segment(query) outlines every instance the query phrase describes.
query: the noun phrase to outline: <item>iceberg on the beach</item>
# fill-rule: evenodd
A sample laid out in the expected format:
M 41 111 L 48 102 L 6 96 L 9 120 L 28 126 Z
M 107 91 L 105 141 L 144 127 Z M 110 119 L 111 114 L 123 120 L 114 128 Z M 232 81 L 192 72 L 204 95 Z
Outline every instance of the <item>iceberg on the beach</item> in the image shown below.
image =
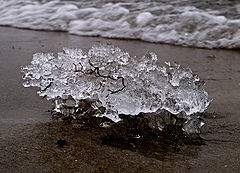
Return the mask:
M 204 82 L 200 80 L 198 76 L 192 73 L 191 68 L 181 68 L 178 64 L 171 65 L 168 61 L 162 66 L 157 65 L 158 58 L 155 53 L 148 53 L 141 57 L 132 57 L 126 52 L 117 47 L 110 45 L 102 45 L 98 46 L 94 46 L 86 52 L 81 49 L 71 49 L 65 48 L 56 57 L 51 53 L 46 54 L 42 53 L 37 53 L 33 55 L 33 59 L 30 65 L 22 68 L 24 83 L 24 87 L 36 86 L 40 88 L 39 95 L 53 101 L 55 105 L 54 112 L 60 114 L 65 117 L 70 117 L 76 119 L 82 116 L 87 116 L 91 115 L 99 117 L 105 116 L 115 122 L 121 121 L 119 114 L 132 115 L 137 115 L 140 113 L 154 113 L 162 110 L 166 110 L 177 117 L 184 119 L 185 125 L 182 130 L 191 133 L 193 126 L 197 124 L 198 127 L 204 125 L 197 114 L 203 112 L 212 101 L 203 87 Z

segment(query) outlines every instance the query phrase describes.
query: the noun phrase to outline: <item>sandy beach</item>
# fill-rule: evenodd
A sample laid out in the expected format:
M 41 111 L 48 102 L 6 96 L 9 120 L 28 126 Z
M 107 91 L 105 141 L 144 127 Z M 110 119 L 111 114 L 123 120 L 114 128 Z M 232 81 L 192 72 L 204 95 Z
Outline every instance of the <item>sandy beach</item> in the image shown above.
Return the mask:
M 157 44 L 134 40 L 107 39 L 96 37 L 83 37 L 72 35 L 62 32 L 51 32 L 26 30 L 7 27 L 0 27 L 0 89 L 1 93 L 0 102 L 0 173 L 21 172 L 87 172 L 153 172 L 236 172 L 240 169 L 240 145 L 240 67 L 240 50 L 207 49 L 189 48 L 164 44 Z M 88 127 L 82 128 L 76 128 L 70 124 L 63 125 L 52 121 L 50 116 L 51 102 L 38 97 L 36 88 L 23 88 L 22 81 L 21 67 L 29 64 L 35 52 L 51 52 L 56 53 L 61 51 L 63 47 L 89 49 L 93 44 L 108 43 L 117 46 L 133 55 L 141 56 L 148 52 L 154 52 L 160 57 L 159 64 L 165 61 L 175 62 L 185 67 L 190 67 L 200 78 L 205 80 L 206 84 L 205 89 L 214 100 L 206 111 L 211 113 L 215 112 L 214 116 L 205 117 L 205 123 L 201 135 L 206 144 L 198 146 L 186 145 L 178 146 L 177 149 L 169 148 L 165 152 L 157 153 L 153 155 L 116 147 L 112 147 L 102 144 L 100 138 L 106 131 Z M 59 139 L 65 139 L 68 144 L 61 148 L 55 143 Z

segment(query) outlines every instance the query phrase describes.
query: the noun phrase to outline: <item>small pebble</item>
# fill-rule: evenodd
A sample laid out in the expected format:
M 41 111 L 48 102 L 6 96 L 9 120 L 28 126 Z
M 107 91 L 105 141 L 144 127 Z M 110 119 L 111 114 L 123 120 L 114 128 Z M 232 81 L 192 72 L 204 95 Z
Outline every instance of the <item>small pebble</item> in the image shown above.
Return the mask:
M 59 139 L 58 141 L 57 139 L 57 143 L 60 147 L 64 147 L 67 143 L 67 141 L 63 139 Z

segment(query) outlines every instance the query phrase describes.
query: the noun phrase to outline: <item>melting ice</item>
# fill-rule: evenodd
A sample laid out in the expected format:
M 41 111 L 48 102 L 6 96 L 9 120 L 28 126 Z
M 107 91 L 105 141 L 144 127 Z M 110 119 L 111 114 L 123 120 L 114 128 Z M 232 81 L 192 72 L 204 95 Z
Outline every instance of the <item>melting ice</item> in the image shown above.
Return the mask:
M 91 114 L 95 116 L 104 116 L 116 122 L 120 121 L 119 114 L 134 115 L 141 113 L 155 113 L 162 110 L 166 110 L 170 113 L 185 119 L 185 131 L 191 132 L 193 124 L 198 124 L 202 126 L 201 122 L 196 114 L 205 111 L 211 100 L 207 93 L 203 88 L 203 81 L 188 68 L 182 68 L 176 64 L 172 65 L 168 62 L 159 67 L 157 64 L 158 56 L 154 53 L 148 53 L 141 57 L 131 57 L 129 53 L 111 45 L 98 45 L 85 52 L 81 49 L 72 49 L 64 48 L 62 52 L 58 53 L 57 57 L 50 53 L 46 54 L 42 53 L 38 53 L 34 54 L 31 64 L 22 68 L 24 83 L 24 87 L 36 86 L 40 88 L 39 95 L 53 101 L 55 105 L 54 112 L 61 114 L 62 116 L 76 118 Z

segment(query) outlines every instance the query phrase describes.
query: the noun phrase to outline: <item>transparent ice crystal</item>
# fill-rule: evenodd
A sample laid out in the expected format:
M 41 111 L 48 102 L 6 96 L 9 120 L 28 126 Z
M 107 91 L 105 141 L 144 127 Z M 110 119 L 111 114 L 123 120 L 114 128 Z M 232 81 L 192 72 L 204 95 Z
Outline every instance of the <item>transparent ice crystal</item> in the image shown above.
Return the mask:
M 140 113 L 153 113 L 161 110 L 165 110 L 181 118 L 185 119 L 185 124 L 183 130 L 190 133 L 196 132 L 199 127 L 203 125 L 196 113 L 205 111 L 211 100 L 207 93 L 202 87 L 204 83 L 200 80 L 198 76 L 193 74 L 190 68 L 180 68 L 180 65 L 171 65 L 168 61 L 162 66 L 157 65 L 158 56 L 154 53 L 148 53 L 142 57 L 132 57 L 126 52 L 117 47 L 110 45 L 98 45 L 85 52 L 81 49 L 71 49 L 65 48 L 56 57 L 52 54 L 37 53 L 33 55 L 33 59 L 30 65 L 22 68 L 24 83 L 25 87 L 35 86 L 40 87 L 39 95 L 53 101 L 55 105 L 54 112 L 58 113 L 66 117 L 78 118 L 80 116 L 85 116 L 92 115 L 101 117 L 104 116 L 116 122 L 120 121 L 119 114 L 136 115 Z

